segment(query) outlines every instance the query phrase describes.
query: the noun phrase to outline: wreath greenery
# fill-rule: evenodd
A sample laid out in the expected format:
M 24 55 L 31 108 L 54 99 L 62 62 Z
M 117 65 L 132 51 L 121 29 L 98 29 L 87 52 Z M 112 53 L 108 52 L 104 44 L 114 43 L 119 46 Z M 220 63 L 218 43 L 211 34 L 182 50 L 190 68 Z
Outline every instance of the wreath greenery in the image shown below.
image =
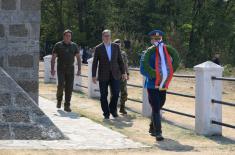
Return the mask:
M 149 61 L 151 56 L 155 51 L 156 53 L 156 49 L 155 46 L 150 47 L 148 50 L 147 50 L 145 54 L 143 63 L 145 71 L 149 74 L 150 78 L 154 78 L 156 77 L 156 73 L 155 69 L 151 67 Z M 180 62 L 180 59 L 178 51 L 170 45 L 166 45 L 167 50 L 172 59 L 172 61 L 173 71 L 177 71 L 176 70 L 179 66 Z

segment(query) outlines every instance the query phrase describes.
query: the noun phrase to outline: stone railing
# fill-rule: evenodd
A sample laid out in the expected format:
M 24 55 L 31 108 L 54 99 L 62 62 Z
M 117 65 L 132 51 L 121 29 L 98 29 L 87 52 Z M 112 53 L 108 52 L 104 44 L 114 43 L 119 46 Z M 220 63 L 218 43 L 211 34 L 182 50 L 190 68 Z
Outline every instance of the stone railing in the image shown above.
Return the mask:
M 198 65 L 194 67 L 196 77 L 175 75 L 175 77 L 187 78 L 187 77 L 196 79 L 196 85 L 195 96 L 171 92 L 168 92 L 168 94 L 178 95 L 184 97 L 195 98 L 195 116 L 181 112 L 178 112 L 173 110 L 165 109 L 166 111 L 171 112 L 185 116 L 195 118 L 195 129 L 196 133 L 204 135 L 222 135 L 222 127 L 218 125 L 212 123 L 212 119 L 214 121 L 221 122 L 222 118 L 222 108 L 221 104 L 212 104 L 212 99 L 221 101 L 222 95 L 222 81 L 213 81 L 211 77 L 222 77 L 223 67 L 217 65 L 209 61 Z M 92 83 L 91 71 L 93 58 L 88 60 L 88 98 L 95 98 L 100 97 L 98 84 Z M 142 115 L 147 117 L 151 117 L 151 108 L 148 102 L 147 92 L 145 88 L 142 87 L 143 94 L 142 101 Z M 45 79 L 48 79 L 49 75 L 45 74 Z M 80 83 L 81 79 L 76 79 L 79 81 Z M 46 69 L 45 73 L 49 72 Z M 49 64 L 46 61 L 45 64 Z M 50 67 L 45 67 L 47 69 Z M 75 84 L 77 82 L 75 79 Z

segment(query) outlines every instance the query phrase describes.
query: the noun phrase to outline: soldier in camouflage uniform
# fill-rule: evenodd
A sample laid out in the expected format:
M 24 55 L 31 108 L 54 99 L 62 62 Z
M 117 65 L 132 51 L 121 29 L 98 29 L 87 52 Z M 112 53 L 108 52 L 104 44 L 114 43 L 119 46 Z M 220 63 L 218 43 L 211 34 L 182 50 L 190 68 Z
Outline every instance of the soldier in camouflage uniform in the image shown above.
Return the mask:
M 72 31 L 70 30 L 65 30 L 63 34 L 63 40 L 55 44 L 52 54 L 51 65 L 51 73 L 53 77 L 55 75 L 55 71 L 54 69 L 56 58 L 58 58 L 57 61 L 57 73 L 58 79 L 57 92 L 56 97 L 57 95 L 57 108 L 61 108 L 61 104 L 63 97 L 63 92 L 65 92 L 65 97 L 64 110 L 67 112 L 71 112 L 70 103 L 73 89 L 74 77 L 74 59 L 76 56 L 77 60 L 78 69 L 77 71 L 77 75 L 78 77 L 81 73 L 81 60 L 79 50 L 77 44 L 71 41 L 72 35 Z
M 125 69 L 126 75 L 127 73 L 127 80 L 125 80 L 121 80 L 120 85 L 120 90 L 121 94 L 120 99 L 120 110 L 119 112 L 123 114 L 127 114 L 125 107 L 125 103 L 127 100 L 128 93 L 127 92 L 127 81 L 128 79 L 129 81 L 129 75 L 128 64 L 128 60 L 127 55 L 125 51 L 121 51 L 122 58 L 124 63 Z M 121 49 L 121 43 L 120 39 L 117 39 L 113 42 L 119 45 Z

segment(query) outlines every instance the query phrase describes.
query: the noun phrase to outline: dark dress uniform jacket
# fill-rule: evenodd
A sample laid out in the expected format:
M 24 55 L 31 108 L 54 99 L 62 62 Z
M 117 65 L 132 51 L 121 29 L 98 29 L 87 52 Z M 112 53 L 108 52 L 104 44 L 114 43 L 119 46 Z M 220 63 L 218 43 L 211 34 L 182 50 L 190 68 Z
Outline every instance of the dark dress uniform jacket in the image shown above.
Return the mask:
M 95 47 L 95 52 L 93 60 L 92 69 L 92 77 L 96 77 L 97 65 L 98 67 L 98 80 L 101 81 L 106 81 L 110 80 L 110 74 L 112 74 L 113 78 L 116 80 L 120 80 L 122 74 L 125 74 L 125 69 L 120 49 L 118 45 L 114 43 L 111 43 L 111 61 L 109 61 L 109 60 L 104 43 L 102 43 Z M 99 67 L 98 65 L 99 62 Z

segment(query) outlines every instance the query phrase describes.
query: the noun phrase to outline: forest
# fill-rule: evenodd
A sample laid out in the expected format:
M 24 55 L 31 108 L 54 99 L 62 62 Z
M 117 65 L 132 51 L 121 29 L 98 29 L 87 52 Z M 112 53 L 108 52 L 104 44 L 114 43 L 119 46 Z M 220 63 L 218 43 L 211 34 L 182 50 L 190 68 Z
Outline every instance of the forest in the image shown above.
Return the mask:
M 181 58 L 181 66 L 190 68 L 197 64 L 201 63 L 208 60 L 211 60 L 216 53 L 220 54 L 221 61 L 223 65 L 235 66 L 235 0 L 41 0 L 41 24 L 40 47 L 43 51 L 46 42 L 50 42 L 54 43 L 62 39 L 62 34 L 65 29 L 71 29 L 73 32 L 73 41 L 77 43 L 81 46 L 87 46 L 93 48 L 102 41 L 101 36 L 101 32 L 105 29 L 111 29 L 113 39 L 119 38 L 124 42 L 129 42 L 130 46 L 122 49 L 126 51 L 129 57 L 129 61 L 132 66 L 139 66 L 139 57 L 144 50 L 151 45 L 147 35 L 150 30 L 159 29 L 165 32 L 164 41 L 177 49 Z

